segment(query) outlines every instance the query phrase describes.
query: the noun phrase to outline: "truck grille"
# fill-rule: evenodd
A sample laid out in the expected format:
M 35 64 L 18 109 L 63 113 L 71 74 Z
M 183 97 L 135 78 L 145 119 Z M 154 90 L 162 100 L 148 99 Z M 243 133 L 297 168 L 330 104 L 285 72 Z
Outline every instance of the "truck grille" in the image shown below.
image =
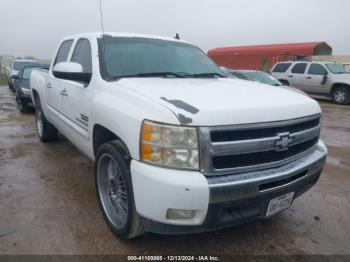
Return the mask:
M 213 159 L 213 167 L 216 169 L 232 168 L 246 166 L 258 165 L 282 160 L 293 156 L 303 152 L 309 149 L 317 143 L 318 139 L 319 138 L 315 138 L 310 140 L 290 147 L 284 151 L 280 151 L 273 150 L 261 152 L 244 154 L 236 155 L 214 156 Z
M 268 127 L 259 129 L 250 129 L 222 131 L 215 131 L 211 132 L 211 142 L 217 142 L 234 141 L 250 139 L 255 139 L 273 136 L 276 136 L 278 133 L 287 132 L 293 133 L 302 131 L 310 128 L 317 127 L 320 122 L 320 118 L 315 119 L 300 123 L 291 123 L 285 126 Z
M 276 167 L 295 160 L 311 152 L 317 145 L 320 133 L 320 114 L 308 117 L 285 121 L 267 123 L 214 127 L 201 127 L 199 130 L 202 172 L 206 175 L 223 175 L 241 172 L 247 172 L 256 170 Z

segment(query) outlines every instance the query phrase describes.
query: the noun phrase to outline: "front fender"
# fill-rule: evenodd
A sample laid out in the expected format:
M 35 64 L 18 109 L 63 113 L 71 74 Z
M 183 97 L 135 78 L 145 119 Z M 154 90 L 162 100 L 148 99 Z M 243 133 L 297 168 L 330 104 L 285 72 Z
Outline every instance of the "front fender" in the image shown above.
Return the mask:
M 139 141 L 141 126 L 144 119 L 147 119 L 172 124 L 179 124 L 178 120 L 174 114 L 163 106 L 131 92 L 125 91 L 124 88 L 112 87 L 107 87 L 110 89 L 116 89 L 111 92 L 105 91 L 101 92 L 97 92 L 93 102 L 91 115 L 92 123 L 90 132 L 93 133 L 93 129 L 96 124 L 103 126 L 112 132 L 122 140 L 127 147 L 132 158 L 138 160 L 139 158 Z M 91 141 L 92 145 L 93 147 L 93 141 Z

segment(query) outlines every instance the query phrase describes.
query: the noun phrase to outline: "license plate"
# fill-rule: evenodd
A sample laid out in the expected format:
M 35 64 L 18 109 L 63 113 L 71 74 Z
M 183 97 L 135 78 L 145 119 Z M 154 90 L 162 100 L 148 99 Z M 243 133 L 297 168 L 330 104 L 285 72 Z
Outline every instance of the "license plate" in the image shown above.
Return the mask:
M 294 193 L 295 192 L 291 192 L 286 194 L 270 200 L 267 210 L 266 217 L 272 216 L 273 215 L 283 210 L 288 209 L 291 205 L 293 199 Z

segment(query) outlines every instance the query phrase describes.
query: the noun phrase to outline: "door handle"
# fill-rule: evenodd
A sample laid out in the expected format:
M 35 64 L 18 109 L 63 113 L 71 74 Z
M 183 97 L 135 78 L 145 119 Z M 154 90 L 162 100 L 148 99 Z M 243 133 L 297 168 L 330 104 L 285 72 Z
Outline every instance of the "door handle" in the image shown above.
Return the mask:
M 60 90 L 60 94 L 63 96 L 68 96 L 68 93 L 66 89 L 65 89 L 61 91 Z
M 293 75 L 290 75 L 287 77 L 292 78 L 293 78 Z
M 313 79 L 311 78 L 313 77 L 310 76 L 306 77 L 306 79 Z
M 52 83 L 50 82 L 49 81 L 46 85 L 47 88 L 52 88 Z

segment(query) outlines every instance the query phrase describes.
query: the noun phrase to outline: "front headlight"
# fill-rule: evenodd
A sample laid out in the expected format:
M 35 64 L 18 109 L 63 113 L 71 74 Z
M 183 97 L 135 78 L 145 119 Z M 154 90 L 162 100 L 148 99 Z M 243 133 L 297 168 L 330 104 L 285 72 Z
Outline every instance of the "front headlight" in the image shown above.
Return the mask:
M 21 87 L 21 89 L 22 93 L 26 95 L 30 95 L 31 94 L 31 90 L 27 88 L 23 87 Z
M 161 166 L 173 168 L 199 170 L 199 157 L 198 148 L 197 129 L 193 127 L 186 127 L 161 124 L 148 121 L 144 121 L 141 130 L 140 158 L 142 161 Z

